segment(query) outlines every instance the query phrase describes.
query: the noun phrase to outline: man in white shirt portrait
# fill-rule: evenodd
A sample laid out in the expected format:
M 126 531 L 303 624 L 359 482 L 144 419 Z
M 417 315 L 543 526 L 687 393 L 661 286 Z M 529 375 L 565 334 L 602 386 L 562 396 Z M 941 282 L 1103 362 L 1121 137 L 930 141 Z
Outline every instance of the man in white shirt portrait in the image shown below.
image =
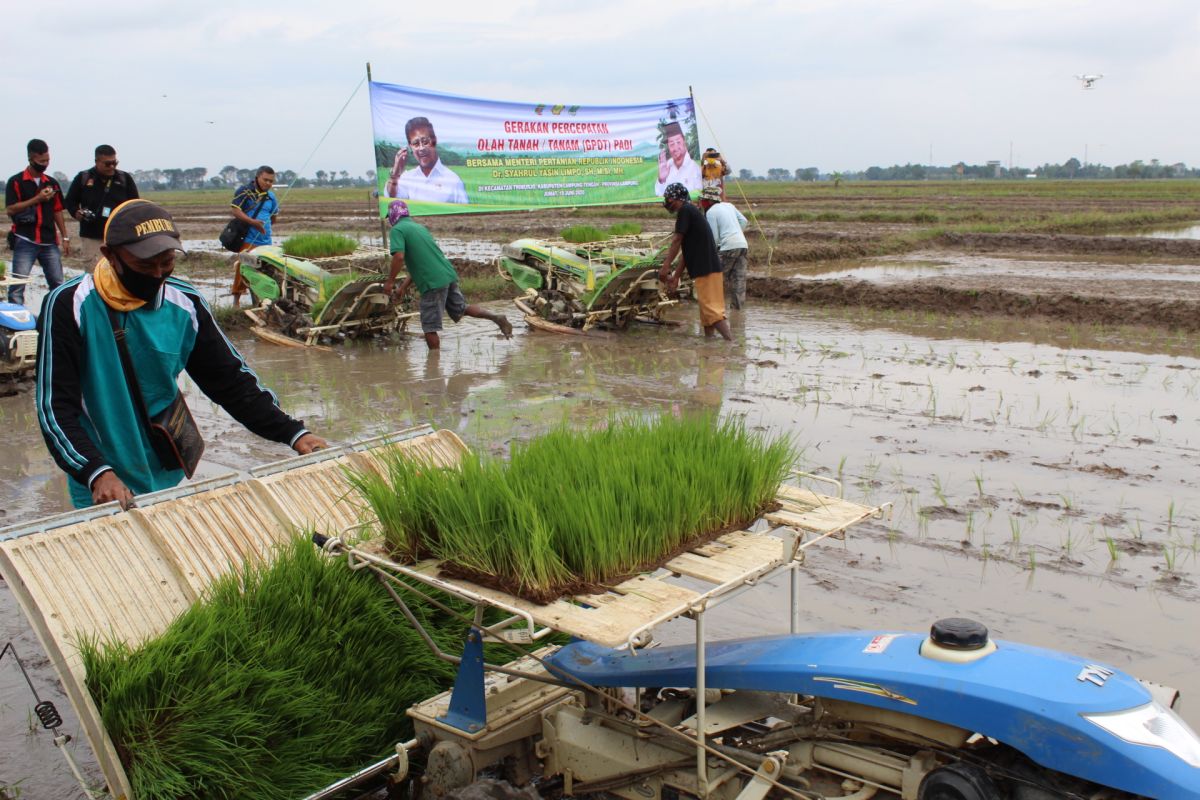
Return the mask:
M 658 180 L 655 187 L 656 196 L 663 196 L 665 187 L 673 183 L 681 183 L 690 191 L 698 191 L 703 187 L 700 167 L 692 158 L 688 150 L 686 139 L 679 122 L 671 122 L 663 127 L 666 148 L 660 151 L 659 158 Z
M 462 179 L 444 165 L 439 158 L 437 150 L 437 138 L 431 123 L 426 117 L 414 117 L 405 124 L 406 146 L 397 151 L 389 179 L 386 184 L 385 193 L 387 197 L 410 200 L 464 204 L 469 202 Z M 418 163 L 413 169 L 404 170 L 410 148 Z

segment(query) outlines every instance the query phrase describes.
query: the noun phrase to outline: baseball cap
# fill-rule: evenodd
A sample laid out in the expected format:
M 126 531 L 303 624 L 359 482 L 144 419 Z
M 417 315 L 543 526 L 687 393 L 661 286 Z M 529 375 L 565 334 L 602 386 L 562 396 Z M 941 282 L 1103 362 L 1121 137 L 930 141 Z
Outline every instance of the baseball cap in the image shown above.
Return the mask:
M 180 235 L 171 215 L 162 207 L 145 199 L 132 199 L 124 202 L 117 206 L 110 215 L 104 229 L 104 244 L 110 247 L 123 246 L 138 258 L 151 258 L 169 249 L 182 250 Z

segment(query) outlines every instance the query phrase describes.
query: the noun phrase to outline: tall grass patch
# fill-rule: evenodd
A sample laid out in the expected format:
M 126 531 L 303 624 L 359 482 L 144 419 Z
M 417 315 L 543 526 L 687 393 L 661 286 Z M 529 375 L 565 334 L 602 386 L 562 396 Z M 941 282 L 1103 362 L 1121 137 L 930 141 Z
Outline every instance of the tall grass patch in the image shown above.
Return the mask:
M 479 456 L 467 457 L 458 468 L 441 468 L 411 460 L 397 452 L 386 455 L 383 471 L 351 471 L 351 481 L 375 511 L 388 544 L 401 559 L 438 558 L 447 569 L 540 602 L 654 567 L 690 542 L 751 522 L 769 507 L 796 454 L 787 438 L 772 439 L 747 431 L 741 421 L 701 416 L 614 419 L 604 428 L 580 431 L 563 428 L 523 444 L 515 444 L 509 462 Z
M 386 755 L 394 744 L 412 735 L 405 707 L 445 689 L 453 680 L 453 667 L 434 658 L 376 579 L 325 557 L 303 538 L 281 548 L 272 564 L 246 568 L 216 581 L 202 600 L 175 620 L 162 635 L 139 646 L 93 640 L 81 643 L 88 687 L 131 780 L 134 796 L 142 800 L 207 797 L 288 798 L 306 795 Z M 466 625 L 414 602 L 410 606 L 444 648 L 456 651 L 461 644 Z
M 347 255 L 354 252 L 357 247 L 357 241 L 347 236 L 331 233 L 301 233 L 290 237 L 283 241 L 282 250 L 286 255 L 302 258 L 320 258 Z

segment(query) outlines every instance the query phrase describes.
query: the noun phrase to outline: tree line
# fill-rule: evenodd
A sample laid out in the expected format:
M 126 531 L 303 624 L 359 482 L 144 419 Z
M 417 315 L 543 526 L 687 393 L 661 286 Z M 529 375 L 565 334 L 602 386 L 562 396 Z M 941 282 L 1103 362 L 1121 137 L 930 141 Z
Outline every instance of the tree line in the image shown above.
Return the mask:
M 858 181 L 920 181 L 924 180 L 995 179 L 999 180 L 1037 178 L 1055 179 L 1155 179 L 1200 178 L 1200 168 L 1189 168 L 1185 163 L 1163 164 L 1157 159 L 1151 159 L 1148 163 L 1140 160 L 1115 166 L 1082 163 L 1074 156 L 1061 164 L 1045 164 L 1035 167 L 1004 167 L 998 162 L 972 165 L 961 162 L 947 166 L 924 165 L 911 163 L 886 167 L 873 166 L 861 171 L 823 173 L 816 167 L 790 169 L 771 168 L 761 176 L 748 169 L 739 169 L 738 178 L 744 181 L 798 181 L 802 182 L 851 180 Z

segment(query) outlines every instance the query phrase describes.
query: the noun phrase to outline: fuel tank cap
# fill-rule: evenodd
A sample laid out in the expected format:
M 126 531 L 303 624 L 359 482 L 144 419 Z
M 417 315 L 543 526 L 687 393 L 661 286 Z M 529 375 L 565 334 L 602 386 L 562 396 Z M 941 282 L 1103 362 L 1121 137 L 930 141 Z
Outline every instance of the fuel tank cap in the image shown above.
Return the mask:
M 942 647 L 959 650 L 975 650 L 983 648 L 988 644 L 989 638 L 988 629 L 982 624 L 974 620 L 963 618 L 947 618 L 934 622 L 929 635 L 933 642 Z

